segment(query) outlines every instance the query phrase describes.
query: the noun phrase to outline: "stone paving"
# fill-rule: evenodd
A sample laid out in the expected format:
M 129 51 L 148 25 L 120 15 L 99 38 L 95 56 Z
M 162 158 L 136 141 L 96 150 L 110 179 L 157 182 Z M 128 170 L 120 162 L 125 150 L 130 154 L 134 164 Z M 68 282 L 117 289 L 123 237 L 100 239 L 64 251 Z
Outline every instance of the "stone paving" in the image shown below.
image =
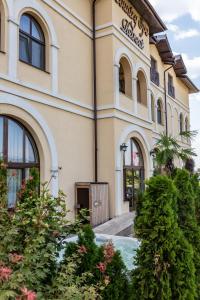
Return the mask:
M 135 216 L 135 212 L 130 212 L 117 217 L 116 217 L 110 220 L 105 223 L 94 228 L 94 232 L 99 234 L 118 235 L 124 236 L 128 236 L 132 235 L 132 233 L 133 221 Z

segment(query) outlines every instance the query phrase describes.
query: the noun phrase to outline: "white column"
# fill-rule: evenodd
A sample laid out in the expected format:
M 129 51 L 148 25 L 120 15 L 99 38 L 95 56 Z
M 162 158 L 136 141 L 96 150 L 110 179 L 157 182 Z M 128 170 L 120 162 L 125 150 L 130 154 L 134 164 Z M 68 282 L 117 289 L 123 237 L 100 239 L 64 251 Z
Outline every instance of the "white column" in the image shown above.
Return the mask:
M 171 121 L 170 119 L 171 123 L 171 134 L 174 138 L 174 115 L 172 115 L 173 113 L 172 111 L 171 117 Z
M 52 82 L 52 93 L 57 94 L 58 92 L 58 51 L 59 47 L 55 45 L 52 45 L 51 48 L 51 54 L 52 60 L 51 65 L 52 69 L 51 72 L 52 80 L 51 78 Z
M 132 90 L 133 106 L 133 112 L 136 116 L 138 112 L 138 108 L 137 103 L 138 105 L 137 98 L 137 82 L 138 78 L 137 77 L 133 77 L 132 80 Z
M 151 90 L 149 87 L 147 90 L 147 101 L 148 115 L 148 120 L 151 121 L 152 121 L 151 105 Z
M 115 64 L 114 67 L 114 90 L 115 104 L 118 109 L 120 105 L 119 98 L 119 70 L 120 66 L 119 64 Z
M 155 128 L 157 132 L 158 130 L 158 125 L 157 112 L 157 100 L 155 100 Z M 155 99 L 157 99 L 156 97 Z
M 8 51 L 8 74 L 12 79 L 16 79 L 17 75 L 17 71 L 18 55 L 19 42 L 18 39 L 18 29 L 19 27 L 17 23 L 11 19 L 9 19 L 8 22 L 8 44 L 9 42 Z

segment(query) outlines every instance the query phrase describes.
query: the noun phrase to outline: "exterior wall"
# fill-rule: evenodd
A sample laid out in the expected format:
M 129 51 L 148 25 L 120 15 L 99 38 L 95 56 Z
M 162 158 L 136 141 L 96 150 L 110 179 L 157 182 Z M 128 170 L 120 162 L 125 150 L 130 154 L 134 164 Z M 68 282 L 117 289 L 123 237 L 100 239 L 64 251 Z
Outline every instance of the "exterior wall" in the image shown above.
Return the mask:
M 74 212 L 75 196 L 74 182 L 89 182 L 94 180 L 94 174 L 93 101 L 92 38 L 92 0 L 43 0 L 3 0 L 5 15 L 5 38 L 3 44 L 4 51 L 0 52 L 0 114 L 10 115 L 21 121 L 31 131 L 39 150 L 41 165 L 41 181 L 48 181 L 52 175 L 51 190 L 55 196 L 59 187 L 66 194 L 69 208 Z M 144 158 L 146 179 L 151 176 L 153 168 L 150 152 L 160 133 L 166 128 L 157 124 L 156 112 L 154 123 L 151 117 L 151 92 L 155 101 L 155 112 L 157 100 L 161 99 L 164 107 L 163 73 L 165 68 L 155 47 L 149 44 L 149 37 L 143 35 L 145 49 L 141 49 L 122 32 L 121 27 L 122 18 L 129 19 L 115 0 L 102 0 L 97 2 L 96 8 L 97 14 L 97 87 L 98 109 L 98 145 L 99 181 L 109 182 L 110 217 L 129 211 L 128 203 L 123 201 L 123 163 L 120 145 L 132 137 L 136 138 L 141 147 Z M 21 14 L 26 11 L 34 15 L 43 28 L 47 45 L 46 49 L 47 67 L 46 72 L 37 69 L 18 60 L 19 21 Z M 167 96 L 169 120 L 169 129 L 172 135 L 178 135 L 179 112 L 189 117 L 188 90 L 172 71 L 176 93 L 176 99 Z M 132 97 L 128 97 L 119 93 L 119 64 L 122 57 L 126 58 L 131 68 Z M 143 73 L 147 96 L 147 104 L 143 105 L 137 101 L 137 80 L 139 71 Z M 157 60 L 161 84 L 159 88 L 150 81 L 150 54 Z M 134 34 L 139 35 L 140 31 L 137 26 Z M 186 141 L 181 141 L 183 146 L 187 146 Z

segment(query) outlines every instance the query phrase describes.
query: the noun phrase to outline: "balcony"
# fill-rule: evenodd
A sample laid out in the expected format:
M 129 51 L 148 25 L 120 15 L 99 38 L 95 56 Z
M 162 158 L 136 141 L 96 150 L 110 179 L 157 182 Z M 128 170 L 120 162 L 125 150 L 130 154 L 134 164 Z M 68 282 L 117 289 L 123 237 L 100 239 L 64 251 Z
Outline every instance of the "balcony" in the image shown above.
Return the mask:
M 169 84 L 168 85 L 168 92 L 169 96 L 173 97 L 174 99 L 175 97 L 175 90 L 174 86 L 173 86 Z
M 150 73 L 151 81 L 158 86 L 160 85 L 159 73 L 154 69 L 151 68 Z

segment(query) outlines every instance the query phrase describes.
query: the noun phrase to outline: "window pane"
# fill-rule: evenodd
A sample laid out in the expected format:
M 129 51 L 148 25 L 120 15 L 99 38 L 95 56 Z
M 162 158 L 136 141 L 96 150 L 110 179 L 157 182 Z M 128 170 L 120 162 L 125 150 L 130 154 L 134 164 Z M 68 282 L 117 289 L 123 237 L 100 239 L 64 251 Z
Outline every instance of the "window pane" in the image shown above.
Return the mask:
M 28 16 L 24 15 L 21 17 L 20 24 L 20 29 L 25 32 L 29 34 L 30 34 L 30 17 Z
M 8 161 L 11 162 L 15 162 L 20 163 L 18 162 L 23 162 L 23 131 L 21 127 L 18 124 L 11 120 L 9 120 L 8 123 Z
M 8 194 L 8 208 L 12 208 L 15 207 L 17 198 L 17 194 L 20 189 L 22 181 L 22 170 L 16 169 L 8 169 L 7 172 L 7 176 Z
M 28 38 L 27 38 L 22 35 L 20 35 L 19 48 L 19 58 L 22 60 L 26 62 L 30 62 L 29 50 L 28 43 Z
M 43 42 L 44 42 L 44 39 L 43 34 L 39 26 L 36 22 L 33 21 L 32 24 L 32 36 L 37 39 Z
M 0 117 L 0 159 L 4 158 L 3 157 L 3 119 L 4 118 Z
M 128 147 L 126 152 L 125 153 L 125 165 L 127 166 L 131 166 L 131 140 L 129 140 L 129 142 L 127 144 Z
M 32 163 L 36 162 L 35 154 L 31 143 L 28 137 L 26 135 L 25 142 L 26 147 L 25 150 L 25 159 L 26 163 Z
M 42 69 L 44 68 L 44 47 L 40 44 L 36 42 L 32 41 L 32 65 Z
M 132 154 L 133 166 L 140 166 L 141 161 L 140 160 L 140 153 L 138 148 L 134 141 L 132 141 Z

